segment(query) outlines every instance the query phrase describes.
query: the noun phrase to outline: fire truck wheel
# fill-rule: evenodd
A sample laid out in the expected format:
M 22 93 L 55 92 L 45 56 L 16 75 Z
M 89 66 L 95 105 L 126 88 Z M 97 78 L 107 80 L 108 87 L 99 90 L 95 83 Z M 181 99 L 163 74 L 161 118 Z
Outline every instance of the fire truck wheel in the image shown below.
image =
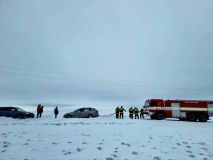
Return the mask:
M 194 123 L 197 119 L 196 115 L 192 113 L 189 114 L 187 119 L 189 120 L 187 121 L 193 121 Z
M 163 120 L 165 117 L 164 113 L 162 112 L 160 112 L 156 114 L 156 119 L 159 120 Z
M 208 117 L 207 116 L 206 114 L 201 114 L 198 118 L 199 121 L 202 122 L 207 122 Z

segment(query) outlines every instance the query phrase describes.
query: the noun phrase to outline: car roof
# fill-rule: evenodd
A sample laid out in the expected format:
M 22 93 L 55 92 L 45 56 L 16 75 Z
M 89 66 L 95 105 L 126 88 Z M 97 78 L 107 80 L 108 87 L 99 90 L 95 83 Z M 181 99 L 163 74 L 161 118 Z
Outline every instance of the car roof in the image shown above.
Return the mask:
M 88 107 L 83 107 L 81 108 L 78 109 L 94 109 L 96 108 Z
M 1 108 L 16 108 L 17 110 L 17 107 L 0 107 Z

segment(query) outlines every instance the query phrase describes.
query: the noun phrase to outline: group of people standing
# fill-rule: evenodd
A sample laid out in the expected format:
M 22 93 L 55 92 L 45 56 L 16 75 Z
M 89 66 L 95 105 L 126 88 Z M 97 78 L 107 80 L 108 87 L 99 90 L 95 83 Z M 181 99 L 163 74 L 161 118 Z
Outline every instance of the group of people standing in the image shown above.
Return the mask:
M 134 119 L 139 119 L 139 112 L 140 114 L 140 119 L 144 118 L 144 111 L 142 107 L 140 110 L 136 107 L 132 108 L 134 107 L 130 107 L 128 111 L 129 111 L 129 118 L 131 119 L 136 118 Z M 122 107 L 124 106 L 118 107 L 120 106 L 116 107 L 115 112 L 117 120 L 118 119 L 123 119 L 124 115 L 124 110 L 126 113 L 126 110 Z
M 139 119 L 139 112 L 140 114 L 140 119 L 144 118 L 144 111 L 142 107 L 140 110 L 136 107 L 132 108 L 134 107 L 130 107 L 129 110 L 129 115 L 130 119 L 136 118 L 134 119 Z
M 124 106 L 119 107 L 119 105 L 115 110 L 116 118 L 119 119 L 123 119 L 124 111 L 126 112 L 126 110 L 122 107 Z
M 39 103 L 36 109 L 37 113 L 37 118 L 41 118 L 43 111 L 44 106 L 43 106 L 40 104 Z M 58 106 L 56 106 L 54 110 L 55 119 L 56 117 L 57 119 L 57 115 L 59 114 Z

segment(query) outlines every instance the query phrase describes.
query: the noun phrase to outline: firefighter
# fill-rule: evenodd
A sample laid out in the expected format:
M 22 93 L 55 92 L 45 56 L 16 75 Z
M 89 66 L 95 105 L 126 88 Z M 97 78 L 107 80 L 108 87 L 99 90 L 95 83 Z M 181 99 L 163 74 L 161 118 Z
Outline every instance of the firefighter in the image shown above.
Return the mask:
M 119 117 L 120 109 L 118 105 L 115 110 L 116 118 L 117 120 Z
M 144 111 L 142 107 L 140 110 L 140 119 L 144 118 Z
M 131 106 L 129 109 L 129 118 L 132 119 L 133 119 L 133 108 Z
M 138 116 L 139 111 L 137 107 L 134 108 L 135 120 L 136 118 L 139 119 L 139 114 Z
M 124 106 L 121 106 L 119 112 L 120 110 L 120 118 L 123 119 L 123 112 L 125 111 L 126 113 L 126 110 L 122 107 Z

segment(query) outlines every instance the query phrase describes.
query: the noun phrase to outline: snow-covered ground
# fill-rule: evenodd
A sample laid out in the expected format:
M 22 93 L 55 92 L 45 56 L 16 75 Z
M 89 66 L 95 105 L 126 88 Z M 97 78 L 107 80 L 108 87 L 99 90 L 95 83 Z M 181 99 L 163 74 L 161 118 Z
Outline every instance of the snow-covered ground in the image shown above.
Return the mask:
M 41 119 L 15 119 L 3 117 L 0 117 L 0 160 L 144 160 L 209 160 L 213 160 L 213 120 L 211 120 L 206 123 L 198 123 L 173 120 L 163 120 L 161 121 L 145 119 L 139 120 L 130 120 L 127 116 L 123 120 L 119 119 L 116 119 L 112 116 L 106 117 L 102 116 L 97 118 L 87 119 L 64 119 L 61 114 L 57 120 L 53 118 L 52 112 L 46 112 Z

